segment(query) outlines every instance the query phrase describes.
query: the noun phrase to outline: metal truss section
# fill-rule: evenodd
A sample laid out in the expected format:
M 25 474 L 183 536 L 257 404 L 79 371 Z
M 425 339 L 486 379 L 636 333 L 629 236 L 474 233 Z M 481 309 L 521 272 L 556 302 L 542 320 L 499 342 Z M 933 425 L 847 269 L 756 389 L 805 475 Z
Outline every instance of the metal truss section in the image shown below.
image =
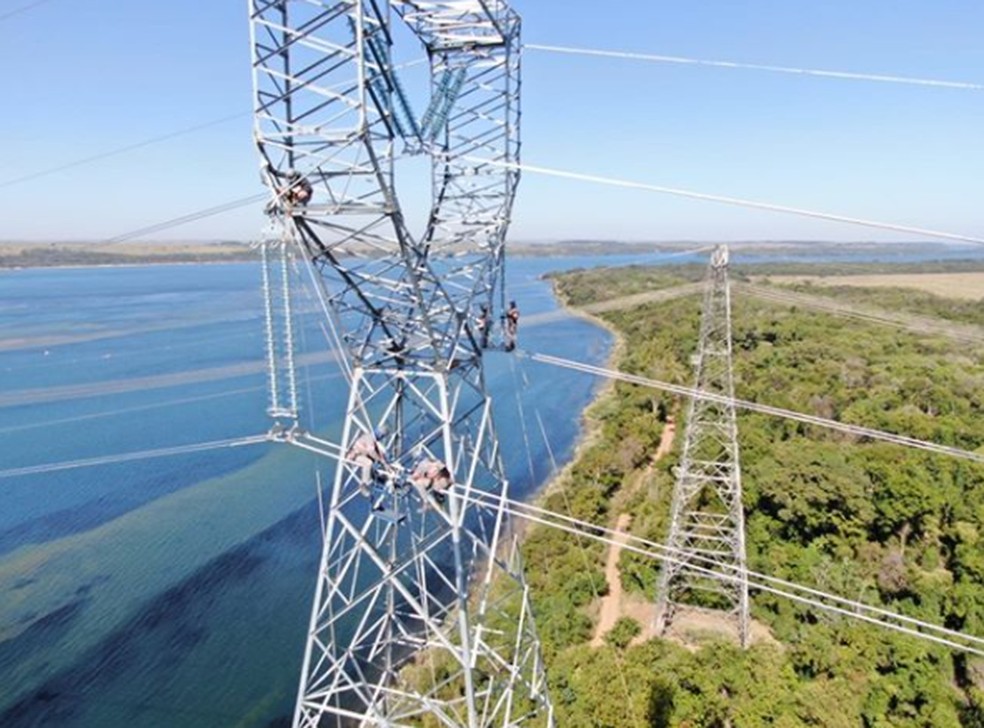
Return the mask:
M 502 307 L 494 294 L 501 281 L 504 241 L 519 173 L 501 165 L 519 161 L 519 19 L 501 2 L 389 3 L 369 0 L 332 3 L 252 0 L 252 20 L 256 131 L 264 181 L 276 193 L 268 209 L 296 231 L 311 260 L 333 284 L 329 288 L 332 303 L 347 322 L 346 342 L 353 358 L 368 365 L 386 366 L 396 346 L 415 359 L 445 362 L 478 353 L 467 315 L 481 304 Z M 419 122 L 406 123 L 412 110 L 391 60 L 391 20 L 402 14 L 429 57 L 432 95 Z M 394 184 L 395 163 L 406 155 L 423 153 L 432 160 L 432 207 L 425 229 L 414 236 L 405 223 Z
M 290 301 L 264 263 L 273 437 L 338 461 L 325 523 L 324 545 L 294 720 L 294 726 L 482 726 L 553 725 L 538 641 L 516 549 L 510 545 L 504 505 L 508 493 L 482 370 L 483 349 L 476 318 L 480 306 L 503 306 L 504 246 L 518 174 L 500 165 L 519 161 L 519 17 L 501 0 L 389 1 L 250 0 L 255 98 L 255 132 L 263 180 L 272 192 L 267 211 L 285 250 L 292 247 L 313 273 L 331 330 L 339 332 L 350 393 L 341 442 L 336 445 L 300 427 L 292 381 L 290 327 L 276 323 Z M 396 191 L 399 162 L 411 154 L 431 158 L 432 203 L 424 230 L 409 231 Z M 398 22 L 407 26 L 430 61 L 430 97 L 414 105 L 391 58 Z
M 519 123 L 520 119 L 520 18 L 504 1 L 478 2 L 397 2 L 393 5 L 422 40 L 431 60 L 432 100 L 424 115 L 426 140 L 432 144 L 434 202 L 425 236 L 426 243 L 436 254 L 461 255 L 473 250 L 482 253 L 448 274 L 456 287 L 467 287 L 470 280 L 478 284 L 475 293 L 491 311 L 505 302 L 493 300 L 496 283 L 502 271 L 505 236 L 519 174 L 514 166 L 520 159 Z
M 677 474 L 671 509 L 671 521 L 667 544 L 679 560 L 663 565 L 657 590 L 656 629 L 660 634 L 666 631 L 677 605 L 687 603 L 727 609 L 733 614 L 742 646 L 747 646 L 749 613 L 741 477 L 733 383 L 731 319 L 727 248 L 721 245 L 713 252 L 707 272 L 698 350 L 695 358 L 696 390 L 727 399 L 709 400 L 698 395 L 691 398 L 688 410 L 682 459 Z
M 358 441 L 376 431 L 386 464 L 374 463 L 370 481 L 364 479 L 364 461 L 303 430 L 280 435 L 301 447 L 339 460 L 340 465 L 328 509 L 325 545 L 295 722 L 295 726 L 345 725 L 344 718 L 362 725 L 510 726 L 515 725 L 553 725 L 537 638 L 516 549 L 509 542 L 504 514 L 505 485 L 491 419 L 491 402 L 483 392 L 480 367 L 469 366 L 451 375 L 410 375 L 403 371 L 356 369 L 342 442 Z M 421 483 L 414 475 L 421 462 L 446 463 L 453 484 L 444 490 Z

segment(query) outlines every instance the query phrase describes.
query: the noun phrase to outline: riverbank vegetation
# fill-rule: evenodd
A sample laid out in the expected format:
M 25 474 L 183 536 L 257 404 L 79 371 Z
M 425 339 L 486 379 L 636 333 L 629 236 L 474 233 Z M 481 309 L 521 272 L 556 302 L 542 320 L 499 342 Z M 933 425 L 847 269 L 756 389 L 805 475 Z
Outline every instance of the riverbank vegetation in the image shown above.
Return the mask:
M 623 616 L 600 648 L 590 646 L 600 596 L 606 592 L 605 547 L 544 527 L 532 529 L 524 542 L 524 555 L 560 726 L 626 728 L 654 726 L 755 728 L 759 726 L 984 727 L 984 660 L 763 593 L 752 592 L 752 618 L 771 635 L 743 651 L 727 639 L 703 634 L 682 642 L 647 638 L 646 625 Z M 802 424 L 742 412 L 739 421 L 749 568 L 977 635 L 984 635 L 984 465 L 858 438 Z M 984 349 L 737 295 L 733 301 L 736 395 L 742 398 L 984 452 Z M 665 540 L 675 464 L 683 440 L 682 403 L 656 390 L 620 383 L 608 388 L 587 413 L 589 434 L 579 456 L 544 496 L 546 508 L 612 527 L 620 513 L 632 513 L 632 533 L 658 541 Z M 689 386 L 700 315 L 699 295 L 601 314 L 624 342 L 614 366 L 623 371 Z M 554 279 L 564 302 L 578 306 L 696 280 L 695 267 L 577 272 Z M 977 322 L 979 313 L 933 296 L 853 288 L 849 294 L 856 303 L 904 306 L 916 313 Z M 659 565 L 625 551 L 620 558 L 621 586 L 640 600 L 652 599 Z M 674 415 L 680 421 L 673 455 L 653 461 L 663 426 Z

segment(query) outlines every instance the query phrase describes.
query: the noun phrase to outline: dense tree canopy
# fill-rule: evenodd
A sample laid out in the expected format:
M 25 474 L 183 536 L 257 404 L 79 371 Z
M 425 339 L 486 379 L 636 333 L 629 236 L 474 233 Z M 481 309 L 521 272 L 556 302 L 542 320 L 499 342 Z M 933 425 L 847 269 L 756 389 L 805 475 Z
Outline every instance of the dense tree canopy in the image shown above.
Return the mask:
M 767 628 L 776 641 L 759 641 L 746 651 L 713 638 L 689 649 L 657 638 L 639 644 L 637 621 L 620 619 L 602 647 L 589 646 L 598 596 L 605 593 L 604 548 L 543 527 L 529 533 L 524 550 L 560 726 L 650 726 L 709 727 L 806 726 L 984 726 L 984 660 L 761 593 L 752 593 L 753 618 Z M 739 414 L 749 565 L 751 569 L 875 604 L 956 629 L 984 636 L 984 466 L 755 414 Z M 984 349 L 736 296 L 733 305 L 736 393 L 739 397 L 984 452 Z M 549 509 L 611 526 L 619 513 L 632 512 L 634 533 L 659 541 L 665 538 L 676 453 L 652 463 L 662 427 L 671 414 L 682 420 L 682 404 L 659 392 L 621 383 L 609 387 L 588 413 L 590 437 L 576 461 L 544 497 Z M 616 368 L 687 385 L 700 315 L 698 296 L 603 314 L 624 341 Z M 694 280 L 694 269 L 672 270 L 577 272 L 556 279 L 561 297 L 577 305 Z M 983 309 L 910 292 L 826 289 L 813 292 L 975 323 L 984 322 Z M 620 562 L 623 588 L 652 597 L 658 565 L 625 551 Z

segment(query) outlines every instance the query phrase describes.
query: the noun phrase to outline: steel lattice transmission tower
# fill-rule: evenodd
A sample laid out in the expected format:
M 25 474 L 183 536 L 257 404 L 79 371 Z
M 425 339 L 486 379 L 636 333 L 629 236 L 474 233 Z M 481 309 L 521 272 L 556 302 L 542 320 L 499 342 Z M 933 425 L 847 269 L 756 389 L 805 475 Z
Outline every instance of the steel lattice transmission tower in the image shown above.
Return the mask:
M 537 637 L 515 542 L 508 539 L 505 506 L 507 488 L 483 375 L 481 339 L 474 318 L 479 306 L 502 306 L 503 247 L 519 172 L 507 165 L 518 162 L 520 19 L 503 0 L 346 0 L 250 0 L 255 98 L 255 134 L 265 182 L 270 189 L 271 245 L 279 248 L 282 266 L 291 255 L 306 266 L 321 298 L 324 316 L 345 356 L 342 363 L 350 388 L 340 445 L 299 427 L 293 372 L 289 293 L 266 277 L 271 403 L 275 437 L 338 460 L 325 523 L 324 543 L 294 719 L 294 726 L 471 726 L 553 725 Z M 410 231 L 394 186 L 398 161 L 415 154 L 431 160 L 432 204 L 424 230 Z M 430 94 L 416 111 L 391 57 L 398 34 L 417 38 L 429 62 Z M 424 465 L 446 467 L 450 488 L 425 486 L 414 474 Z
M 749 614 L 741 475 L 734 399 L 728 248 L 720 245 L 712 254 L 707 273 L 698 348 L 695 358 L 696 390 L 727 398 L 723 401 L 694 396 L 689 402 L 682 459 L 678 469 L 671 507 L 671 521 L 667 544 L 677 558 L 673 563 L 664 562 L 658 584 L 655 628 L 662 634 L 672 620 L 675 607 L 703 593 L 713 606 L 730 610 L 736 620 L 740 644 L 747 647 Z

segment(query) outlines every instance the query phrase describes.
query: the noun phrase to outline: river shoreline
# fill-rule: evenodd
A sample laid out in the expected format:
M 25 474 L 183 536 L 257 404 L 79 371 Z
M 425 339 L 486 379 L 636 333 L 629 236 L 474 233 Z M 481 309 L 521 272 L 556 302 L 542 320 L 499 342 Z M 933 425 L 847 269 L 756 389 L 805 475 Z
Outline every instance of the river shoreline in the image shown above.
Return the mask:
M 531 493 L 529 499 L 532 504 L 542 506 L 550 495 L 560 489 L 568 478 L 571 471 L 588 449 L 597 443 L 600 437 L 600 425 L 589 416 L 588 412 L 613 391 L 615 384 L 614 380 L 608 379 L 598 387 L 597 391 L 579 414 L 579 425 L 570 459 L 556 472 L 547 479 L 542 486 Z M 572 305 L 561 295 L 554 280 L 551 280 L 551 289 L 560 309 L 566 313 L 606 330 L 612 336 L 613 342 L 605 362 L 606 369 L 614 369 L 625 351 L 626 343 L 624 335 L 608 322 Z M 521 541 L 528 531 L 528 524 L 523 524 L 521 528 L 515 529 Z
M 253 262 L 259 258 L 247 243 L 144 243 L 125 242 L 109 244 L 91 243 L 17 243 L 0 240 L 0 271 L 49 268 L 68 269 L 100 268 Z M 828 256 L 832 262 L 851 257 L 876 254 L 883 259 L 914 256 L 929 259 L 939 255 L 948 260 L 959 260 L 953 254 L 965 249 L 968 261 L 978 258 L 974 247 L 931 243 L 843 243 L 796 241 L 745 241 L 728 244 L 737 256 L 768 256 L 782 260 L 801 258 L 814 260 L 818 256 Z M 551 243 L 514 243 L 509 246 L 509 256 L 516 258 L 532 259 L 575 257 L 635 256 L 644 255 L 680 256 L 706 249 L 718 243 L 691 241 L 656 242 L 563 241 Z

